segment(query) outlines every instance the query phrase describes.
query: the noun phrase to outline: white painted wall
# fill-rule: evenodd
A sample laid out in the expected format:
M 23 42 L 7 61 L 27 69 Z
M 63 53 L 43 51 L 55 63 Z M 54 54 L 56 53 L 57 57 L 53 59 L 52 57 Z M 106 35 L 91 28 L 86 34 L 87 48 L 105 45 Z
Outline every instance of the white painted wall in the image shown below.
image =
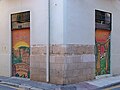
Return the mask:
M 120 34 L 120 1 L 116 0 L 65 0 L 64 19 L 64 43 L 67 44 L 76 44 L 91 45 L 95 45 L 95 9 L 112 13 L 112 24 L 111 41 L 111 70 L 112 74 L 120 74 L 120 64 L 119 66 L 120 60 Z
M 67 12 L 65 13 L 66 19 L 65 21 L 66 23 L 64 27 L 65 29 L 65 36 L 64 34 L 65 41 L 63 42 L 67 43 L 71 43 L 90 44 L 94 45 L 95 41 L 94 39 L 95 37 L 95 9 L 103 10 L 107 11 L 112 12 L 112 0 L 66 0 L 66 10 L 63 12 Z
M 64 3 L 63 5 L 64 0 L 49 0 L 51 1 L 50 6 L 50 33 L 51 31 L 50 36 L 50 40 L 51 44 L 63 44 L 63 30 L 64 32 L 63 28 L 63 23 L 64 25 L 63 21 L 64 23 L 63 19 L 64 19 L 63 13 Z
M 120 1 L 118 0 L 114 0 L 114 4 L 113 5 L 115 10 L 112 12 L 114 12 L 113 17 L 113 29 L 111 39 L 112 37 L 111 43 L 112 41 L 112 46 L 111 49 L 112 47 L 111 54 L 112 68 L 112 73 L 115 74 L 120 74 L 120 64 L 119 66 L 120 60 L 120 33 L 119 35 L 120 31 Z

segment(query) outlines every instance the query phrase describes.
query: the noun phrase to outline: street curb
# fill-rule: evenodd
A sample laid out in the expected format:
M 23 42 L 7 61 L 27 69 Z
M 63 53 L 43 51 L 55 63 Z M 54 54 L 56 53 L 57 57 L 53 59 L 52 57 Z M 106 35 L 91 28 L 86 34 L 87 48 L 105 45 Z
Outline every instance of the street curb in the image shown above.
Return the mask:
M 117 83 L 113 83 L 102 87 L 97 88 L 100 89 L 102 89 L 107 88 L 111 86 L 115 86 L 120 84 L 120 82 L 115 82 Z
M 6 85 L 18 88 L 22 88 L 30 90 L 45 90 L 43 89 L 37 88 L 29 86 L 21 85 L 13 83 L 1 81 L 0 84 Z
M 19 85 L 19 84 L 12 83 L 8 82 L 1 81 L 0 84 L 8 85 L 13 87 L 17 87 L 18 89 Z

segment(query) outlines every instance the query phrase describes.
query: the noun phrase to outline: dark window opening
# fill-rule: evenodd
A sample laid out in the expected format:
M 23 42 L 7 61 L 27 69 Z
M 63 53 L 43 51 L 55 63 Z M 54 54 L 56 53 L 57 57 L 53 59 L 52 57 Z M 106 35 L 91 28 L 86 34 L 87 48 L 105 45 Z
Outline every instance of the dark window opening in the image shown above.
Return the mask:
M 111 13 L 101 11 L 97 10 L 95 10 L 95 28 L 98 29 L 102 29 L 111 30 Z

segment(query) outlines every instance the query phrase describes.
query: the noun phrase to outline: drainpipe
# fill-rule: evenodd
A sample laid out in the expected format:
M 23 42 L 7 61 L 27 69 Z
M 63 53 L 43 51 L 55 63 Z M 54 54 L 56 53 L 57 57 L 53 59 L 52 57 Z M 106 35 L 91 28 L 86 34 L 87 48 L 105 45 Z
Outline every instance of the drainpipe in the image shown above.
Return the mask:
M 49 84 L 50 80 L 50 0 L 48 0 L 48 27 L 47 40 L 47 47 L 46 60 L 46 82 L 48 82 Z

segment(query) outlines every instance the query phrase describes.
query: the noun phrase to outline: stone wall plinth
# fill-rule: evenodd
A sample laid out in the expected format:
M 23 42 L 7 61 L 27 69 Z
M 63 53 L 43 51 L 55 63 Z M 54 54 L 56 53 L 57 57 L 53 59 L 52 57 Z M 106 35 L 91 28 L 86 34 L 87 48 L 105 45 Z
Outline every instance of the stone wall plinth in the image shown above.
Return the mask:
M 50 46 L 50 83 L 59 84 L 66 84 L 77 83 L 82 81 L 94 79 L 95 77 L 95 60 L 94 49 L 94 45 L 86 45 L 72 44 L 64 45 L 58 44 L 60 45 L 56 44 Z M 31 78 L 32 80 L 43 81 L 45 82 L 46 78 L 46 46 L 44 45 L 36 45 L 31 48 L 32 52 L 31 59 Z
M 46 82 L 46 45 L 34 45 L 31 47 L 31 51 L 30 64 L 30 78 L 33 80 L 37 81 Z

